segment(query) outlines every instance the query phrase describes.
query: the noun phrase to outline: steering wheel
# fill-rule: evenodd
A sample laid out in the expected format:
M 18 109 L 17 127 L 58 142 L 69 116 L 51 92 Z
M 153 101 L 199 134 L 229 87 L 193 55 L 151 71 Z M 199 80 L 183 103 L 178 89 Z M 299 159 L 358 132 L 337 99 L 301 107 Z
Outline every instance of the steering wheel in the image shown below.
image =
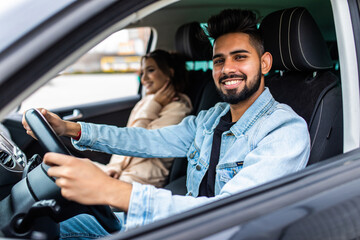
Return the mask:
M 53 196 L 61 203 L 74 210 L 68 212 L 79 212 L 79 209 L 83 209 L 80 211 L 86 212 L 94 216 L 106 231 L 110 233 L 120 230 L 120 225 L 118 220 L 108 205 L 90 205 L 86 206 L 67 200 L 61 196 L 60 189 L 55 183 L 53 178 L 47 175 L 47 171 L 50 167 L 43 163 L 36 167 L 31 173 L 36 174 L 36 177 L 29 177 L 28 182 L 33 186 L 30 186 L 35 194 L 37 194 L 37 198 L 41 200 L 47 197 L 48 193 Z M 53 152 L 71 155 L 69 151 L 61 141 L 50 125 L 41 113 L 35 109 L 30 109 L 25 114 L 25 119 L 44 150 L 49 152 Z

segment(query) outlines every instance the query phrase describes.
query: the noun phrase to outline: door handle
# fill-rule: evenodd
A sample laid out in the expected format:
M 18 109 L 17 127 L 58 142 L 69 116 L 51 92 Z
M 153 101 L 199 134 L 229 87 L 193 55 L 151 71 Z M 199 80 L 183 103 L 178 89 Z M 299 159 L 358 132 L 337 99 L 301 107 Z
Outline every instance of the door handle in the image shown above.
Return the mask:
M 83 115 L 79 109 L 74 109 L 72 114 L 70 115 L 65 116 L 64 115 L 63 120 L 72 121 L 70 120 L 75 120 L 79 119 L 83 117 Z

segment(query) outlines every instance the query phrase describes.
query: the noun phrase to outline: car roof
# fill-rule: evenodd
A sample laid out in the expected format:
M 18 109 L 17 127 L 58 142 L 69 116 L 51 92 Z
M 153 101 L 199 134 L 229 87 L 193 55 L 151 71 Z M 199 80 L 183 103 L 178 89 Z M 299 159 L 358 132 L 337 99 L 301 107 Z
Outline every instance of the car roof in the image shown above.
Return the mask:
M 296 0 L 286 1 L 278 0 L 274 1 L 260 0 L 256 1 L 250 0 L 229 0 L 225 1 L 213 0 L 181 0 L 156 11 L 156 12 L 129 26 L 130 27 L 149 26 L 154 28 L 158 33 L 157 48 L 167 49 L 169 50 L 174 49 L 174 39 L 176 31 L 182 24 L 194 21 L 205 23 L 210 16 L 218 13 L 222 10 L 228 8 L 239 8 L 252 10 L 256 12 L 260 20 L 268 14 L 277 10 L 298 6 L 307 8 L 312 15 L 319 26 L 325 39 L 329 41 L 336 39 L 335 34 L 335 30 L 333 18 L 330 1 L 324 0 Z

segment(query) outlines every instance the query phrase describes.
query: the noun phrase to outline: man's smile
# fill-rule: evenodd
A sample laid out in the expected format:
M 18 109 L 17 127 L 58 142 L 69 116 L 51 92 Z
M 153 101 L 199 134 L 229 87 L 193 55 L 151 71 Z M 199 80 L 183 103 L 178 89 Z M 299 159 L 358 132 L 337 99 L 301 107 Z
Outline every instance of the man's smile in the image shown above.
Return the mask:
M 228 90 L 231 89 L 237 88 L 242 84 L 240 83 L 244 82 L 244 79 L 230 79 L 226 80 L 221 82 L 221 83 L 224 87 L 224 88 Z
M 246 75 L 242 74 L 232 74 L 228 75 L 225 75 L 221 77 L 220 76 L 219 82 L 224 88 L 225 90 L 229 90 L 238 88 L 243 82 L 245 83 L 247 78 Z

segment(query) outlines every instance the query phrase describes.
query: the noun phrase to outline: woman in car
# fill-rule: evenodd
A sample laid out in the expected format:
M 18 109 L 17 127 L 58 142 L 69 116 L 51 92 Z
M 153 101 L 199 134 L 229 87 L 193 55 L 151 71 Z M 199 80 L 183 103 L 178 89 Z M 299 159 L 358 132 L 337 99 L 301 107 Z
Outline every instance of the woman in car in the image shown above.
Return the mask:
M 132 111 L 128 120 L 127 127 L 140 127 L 150 129 L 155 129 L 171 125 L 177 124 L 192 111 L 192 107 L 190 99 L 183 93 L 187 80 L 187 74 L 185 62 L 180 55 L 162 50 L 156 50 L 142 57 L 141 62 L 141 83 L 145 89 L 146 94 L 135 106 Z M 130 183 L 134 181 L 145 184 L 150 184 L 160 188 L 165 184 L 173 158 L 144 158 L 113 155 L 108 165 L 96 164 L 102 169 L 111 176 Z

